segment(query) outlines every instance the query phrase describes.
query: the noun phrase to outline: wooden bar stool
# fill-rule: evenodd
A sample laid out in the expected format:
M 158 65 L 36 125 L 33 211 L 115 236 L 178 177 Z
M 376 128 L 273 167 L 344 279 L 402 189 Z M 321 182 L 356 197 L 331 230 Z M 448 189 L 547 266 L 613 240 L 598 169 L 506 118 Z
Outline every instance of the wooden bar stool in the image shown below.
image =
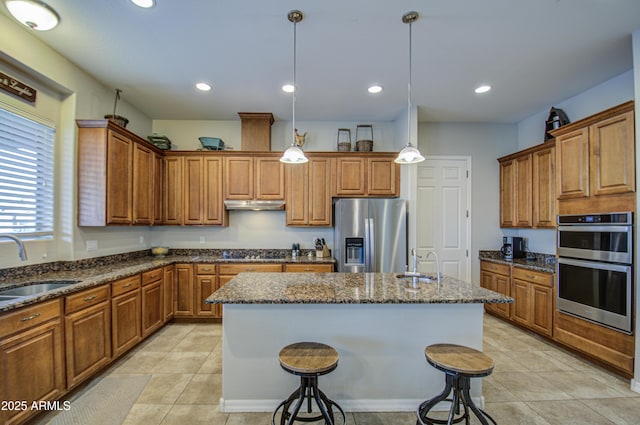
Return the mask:
M 448 424 L 454 424 L 465 420 L 465 424 L 469 425 L 469 408 L 483 425 L 489 425 L 488 418 L 494 425 L 498 425 L 494 419 L 475 405 L 470 395 L 470 378 L 482 377 L 490 375 L 494 367 L 494 363 L 492 359 L 478 350 L 463 346 L 451 344 L 436 344 L 425 347 L 425 356 L 427 361 L 437 369 L 445 372 L 445 387 L 442 393 L 435 397 L 422 403 L 417 410 L 417 425 Z M 434 419 L 427 416 L 430 410 L 438 403 L 445 400 L 451 402 L 451 406 L 447 420 Z M 464 413 L 460 415 L 460 404 L 464 408 Z M 447 397 L 452 394 L 451 398 Z

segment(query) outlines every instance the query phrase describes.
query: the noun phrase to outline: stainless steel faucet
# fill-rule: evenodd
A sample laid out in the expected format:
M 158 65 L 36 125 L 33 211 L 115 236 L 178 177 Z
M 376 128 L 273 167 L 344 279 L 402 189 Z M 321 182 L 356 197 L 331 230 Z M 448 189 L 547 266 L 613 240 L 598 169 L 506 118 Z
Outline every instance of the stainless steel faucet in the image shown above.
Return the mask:
M 416 249 L 412 247 L 411 251 L 411 255 L 413 258 L 413 272 L 405 271 L 405 276 L 415 277 L 419 277 L 420 273 L 418 271 L 418 259 L 423 257 L 416 255 Z
M 12 234 L 0 234 L 0 238 L 7 238 L 13 240 L 18 246 L 18 254 L 21 261 L 25 261 L 27 260 L 27 256 L 25 248 L 23 242 L 17 237 Z
M 427 251 L 425 258 L 425 259 L 429 257 L 430 254 L 433 254 L 435 258 L 436 266 L 436 270 L 437 284 L 441 283 L 441 279 L 440 266 L 438 254 L 434 251 Z

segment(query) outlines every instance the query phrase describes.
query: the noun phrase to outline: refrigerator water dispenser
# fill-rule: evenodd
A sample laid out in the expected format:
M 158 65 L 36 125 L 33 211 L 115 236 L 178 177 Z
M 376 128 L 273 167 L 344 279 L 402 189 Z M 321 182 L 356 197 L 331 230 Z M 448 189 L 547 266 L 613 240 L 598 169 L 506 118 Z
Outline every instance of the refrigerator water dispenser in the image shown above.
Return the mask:
M 346 237 L 345 240 L 345 255 L 346 253 L 345 262 L 346 265 L 364 265 L 364 238 L 356 237 Z

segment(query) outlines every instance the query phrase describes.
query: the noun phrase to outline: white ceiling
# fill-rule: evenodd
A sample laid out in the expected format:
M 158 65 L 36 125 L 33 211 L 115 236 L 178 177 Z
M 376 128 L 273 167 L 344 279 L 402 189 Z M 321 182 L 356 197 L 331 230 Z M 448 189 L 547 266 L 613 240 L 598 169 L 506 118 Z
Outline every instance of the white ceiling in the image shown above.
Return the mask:
M 281 92 L 281 86 L 292 79 L 293 24 L 286 19 L 288 11 L 299 8 L 306 17 L 297 27 L 297 73 L 296 120 L 359 121 L 395 120 L 407 105 L 409 26 L 400 20 L 405 11 L 416 10 L 421 16 L 413 25 L 413 104 L 418 105 L 420 121 L 443 121 L 516 122 L 632 68 L 631 32 L 640 29 L 640 0 L 333 0 L 311 1 L 277 0 L 158 0 L 154 9 L 140 9 L 126 0 L 45 0 L 61 15 L 61 24 L 53 30 L 33 34 L 109 87 L 123 89 L 122 97 L 153 119 L 236 120 L 238 111 L 273 112 L 277 120 L 291 120 L 291 95 Z M 201 80 L 210 82 L 214 89 L 208 93 L 196 92 L 194 83 Z M 472 92 L 481 82 L 493 85 L 493 91 L 481 96 Z M 384 91 L 374 97 L 365 90 L 372 83 L 382 84 Z

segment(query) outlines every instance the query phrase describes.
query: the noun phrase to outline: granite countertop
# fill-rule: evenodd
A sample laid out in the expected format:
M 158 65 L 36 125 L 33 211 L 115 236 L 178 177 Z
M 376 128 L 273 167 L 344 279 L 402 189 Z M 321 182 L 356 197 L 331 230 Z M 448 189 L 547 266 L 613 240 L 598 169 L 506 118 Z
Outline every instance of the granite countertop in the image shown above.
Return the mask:
M 555 267 L 556 259 L 554 254 L 532 253 L 532 259 L 520 258 L 509 260 L 505 260 L 504 257 L 500 251 L 490 250 L 479 250 L 479 259 L 482 261 L 486 261 L 501 264 L 509 265 L 515 267 L 532 270 L 550 273 L 555 273 Z
M 399 278 L 393 273 L 241 273 L 205 300 L 207 304 L 216 304 L 362 304 L 366 303 L 381 304 L 389 303 L 398 304 L 465 303 L 513 303 L 512 298 L 448 276 L 444 276 L 439 289 L 436 282 L 419 282 L 416 289 L 412 288 L 412 278 Z
M 0 277 L 0 291 L 22 286 L 50 281 L 64 281 L 69 280 L 78 281 L 70 285 L 38 294 L 6 301 L 0 301 L 0 314 L 24 306 L 51 299 L 115 281 L 160 267 L 178 263 L 229 263 L 318 264 L 332 264 L 336 261 L 331 257 L 299 256 L 295 259 L 290 257 L 266 258 L 257 253 L 249 252 L 241 258 L 224 258 L 220 255 L 186 253 L 190 255 L 171 255 L 161 258 L 150 256 L 138 256 L 134 258 L 127 258 L 126 254 L 117 256 L 119 260 L 102 264 L 96 259 L 96 265 L 92 265 L 91 260 L 81 260 L 85 263 L 81 266 L 74 267 L 76 262 L 66 262 L 62 267 L 58 264 L 45 264 L 13 269 L 6 269 Z

